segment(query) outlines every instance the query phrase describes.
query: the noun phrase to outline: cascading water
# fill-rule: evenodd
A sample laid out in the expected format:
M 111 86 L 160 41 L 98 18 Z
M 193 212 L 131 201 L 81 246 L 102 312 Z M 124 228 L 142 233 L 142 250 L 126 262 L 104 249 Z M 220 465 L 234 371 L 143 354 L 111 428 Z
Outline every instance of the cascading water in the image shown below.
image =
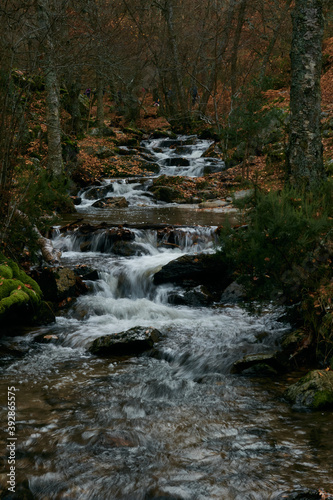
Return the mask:
M 3 346 L 9 349 L 0 370 L 2 394 L 7 394 L 7 386 L 15 386 L 17 412 L 16 477 L 19 484 L 28 478 L 30 490 L 36 499 L 112 500 L 117 499 L 139 500 L 160 499 L 205 500 L 210 499 L 229 500 L 278 499 L 286 491 L 302 487 L 332 489 L 331 443 L 326 437 L 332 435 L 333 425 L 329 414 L 294 413 L 282 399 L 283 375 L 268 383 L 262 378 L 251 379 L 230 374 L 232 363 L 246 354 L 273 349 L 287 326 L 278 320 L 279 311 L 273 306 L 258 317 L 252 316 L 236 305 L 216 304 L 212 307 L 174 306 L 169 300 L 176 287 L 170 285 L 154 285 L 153 276 L 163 266 L 182 255 L 213 252 L 215 243 L 215 227 L 182 228 L 174 229 L 172 244 L 155 230 L 133 229 L 130 244 L 133 251 L 129 256 L 121 256 L 106 238 L 107 228 L 93 235 L 88 250 L 82 251 L 86 242 L 75 229 L 64 234 L 55 231 L 54 244 L 63 250 L 62 265 L 84 264 L 98 270 L 99 280 L 89 283 L 90 293 L 79 298 L 72 307 L 57 318 L 56 324 L 35 329 L 28 335 L 3 340 Z M 87 349 L 95 338 L 108 334 L 117 334 L 136 326 L 157 328 L 163 336 L 154 350 L 137 357 L 99 358 L 90 354 Z M 41 335 L 53 339 L 53 343 L 39 344 L 33 339 Z M 18 359 L 10 355 L 13 349 L 22 353 Z M 4 473 L 0 478 L 5 489 L 6 478 Z M 1 416 L 4 422 L 6 408 L 2 407 Z M 6 435 L 0 440 L 5 451 Z

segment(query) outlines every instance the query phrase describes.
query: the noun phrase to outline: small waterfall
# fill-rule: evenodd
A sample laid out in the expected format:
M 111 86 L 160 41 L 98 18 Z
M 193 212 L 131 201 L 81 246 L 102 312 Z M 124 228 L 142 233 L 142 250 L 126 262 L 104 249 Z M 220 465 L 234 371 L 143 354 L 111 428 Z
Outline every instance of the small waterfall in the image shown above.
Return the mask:
M 143 141 L 143 145 L 154 157 L 156 161 L 161 167 L 160 174 L 169 175 L 195 177 L 202 176 L 206 170 L 209 172 L 217 172 L 223 170 L 225 166 L 224 162 L 218 159 L 202 157 L 203 155 L 213 143 L 213 141 L 200 139 L 196 136 L 179 136 L 174 139 L 167 139 L 163 138 Z
M 17 496 L 55 500 L 62 498 L 87 500 L 176 498 L 180 500 L 279 498 L 298 488 L 331 488 L 333 475 L 330 436 L 333 432 L 333 422 L 329 412 L 297 415 L 282 400 L 284 381 L 278 374 L 268 381 L 231 375 L 230 368 L 233 362 L 247 354 L 275 350 L 280 337 L 289 327 L 279 321 L 281 311 L 273 304 L 259 317 L 250 315 L 235 304 L 223 305 L 217 302 L 210 306 L 172 305 L 169 295 L 186 291 L 184 283 L 155 285 L 152 277 L 164 266 L 181 256 L 212 252 L 217 244 L 216 226 L 210 228 L 211 218 L 190 227 L 188 212 L 178 210 L 176 221 L 166 222 L 165 214 L 153 209 L 144 193 L 150 180 L 112 180 L 86 189 L 81 194 L 86 224 L 66 231 L 56 228 L 53 237 L 54 245 L 63 251 L 61 264 L 72 268 L 79 264 L 98 271 L 98 280 L 89 282 L 90 294 L 79 296 L 69 309 L 62 310 L 54 324 L 36 328 L 20 337 L 2 339 L 4 347 L 19 353 L 17 357 L 5 357 L 0 366 L 1 393 L 6 395 L 10 386 L 16 386 L 17 436 L 17 453 L 15 467 L 19 489 Z M 167 175 L 201 175 L 203 166 L 215 162 L 201 157 L 211 143 L 182 135 L 176 139 L 156 139 L 144 142 Z M 104 335 L 117 334 L 137 326 L 157 328 L 161 333 L 161 338 L 151 351 L 136 357 L 101 358 L 90 354 L 87 349 L 93 340 Z M 108 196 L 125 196 L 130 208 L 109 211 L 101 222 L 91 206 L 96 200 Z M 148 222 L 143 214 L 138 221 L 129 218 L 144 198 L 148 202 L 143 211 L 153 214 Z M 1 405 L 0 416 L 5 423 L 8 418 L 8 406 Z M 1 487 L 8 487 L 6 473 L 1 476 Z M 0 441 L 5 451 L 8 439 L 4 433 Z
M 193 253 L 209 252 L 213 251 L 217 243 L 216 227 L 203 227 L 190 228 L 188 227 L 181 228 L 167 227 L 160 230 L 147 230 L 112 227 L 105 229 L 91 227 L 89 232 L 81 231 L 79 227 L 73 231 L 69 231 L 63 234 L 60 232 L 60 228 L 55 228 L 53 238 L 54 247 L 63 252 L 66 259 L 68 252 L 80 253 L 84 252 L 97 253 L 106 253 L 126 256 L 135 255 L 154 255 L 168 250 L 176 252 Z

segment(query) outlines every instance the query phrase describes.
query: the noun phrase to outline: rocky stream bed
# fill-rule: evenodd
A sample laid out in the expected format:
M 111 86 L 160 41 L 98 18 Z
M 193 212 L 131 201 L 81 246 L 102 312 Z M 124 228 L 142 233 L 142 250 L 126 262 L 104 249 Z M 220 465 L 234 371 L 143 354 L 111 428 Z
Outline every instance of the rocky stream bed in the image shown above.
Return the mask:
M 318 499 L 330 497 L 320 491 L 333 491 L 332 445 L 333 417 L 316 390 L 311 401 L 302 389 L 295 395 L 285 391 L 305 373 L 290 367 L 290 356 L 307 348 L 301 333 L 293 332 L 283 318 L 284 311 L 271 303 L 260 316 L 249 315 L 241 306 L 242 292 L 232 281 L 227 269 L 220 265 L 214 254 L 219 244 L 219 226 L 227 216 L 237 214 L 230 200 L 200 201 L 179 204 L 170 191 L 151 177 L 147 178 L 105 179 L 99 185 L 83 187 L 77 198 L 77 212 L 64 218 L 62 225 L 54 229 L 53 245 L 62 252 L 60 266 L 36 270 L 32 275 L 43 291 L 45 300 L 57 305 L 56 320 L 47 325 L 27 328 L 19 327 L 1 339 L 1 394 L 7 394 L 9 387 L 15 387 L 15 461 L 16 497 L 7 490 L 7 470 L 0 475 L 2 498 L 70 499 L 189 500 Z M 155 159 L 160 175 L 199 176 L 205 168 L 224 170 L 221 160 L 205 160 L 203 154 L 210 145 L 209 141 L 181 137 L 177 139 L 157 139 L 141 144 Z M 313 388 L 315 384 L 324 384 L 318 392 L 329 392 L 332 382 L 331 373 L 316 370 L 312 379 L 306 378 L 304 383 Z M 7 435 L 3 433 L 1 440 L 3 452 L 2 458 L 7 467 Z M 1 406 L 1 419 L 6 422 L 7 406 Z

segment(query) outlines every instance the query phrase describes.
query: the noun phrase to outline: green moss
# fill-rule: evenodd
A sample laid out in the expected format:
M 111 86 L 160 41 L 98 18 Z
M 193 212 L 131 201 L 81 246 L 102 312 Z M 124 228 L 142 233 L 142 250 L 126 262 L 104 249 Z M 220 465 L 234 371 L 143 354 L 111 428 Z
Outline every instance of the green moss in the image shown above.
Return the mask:
M 0 254 L 0 321 L 8 321 L 19 322 L 27 318 L 39 309 L 42 297 L 42 293 L 37 283 L 31 278 L 14 262 Z
M 312 404 L 313 409 L 317 409 L 330 407 L 333 406 L 333 395 L 332 391 L 326 390 L 318 392 L 314 395 L 313 406 Z
M 10 279 L 13 277 L 13 273 L 11 268 L 7 265 L 6 264 L 2 264 L 1 266 L 0 264 L 0 277 L 8 279 Z
M 4 298 L 0 301 L 0 318 L 8 314 L 10 309 L 16 304 L 25 304 L 29 302 L 29 296 L 24 291 L 20 290 L 13 290 L 10 294 L 10 295 Z

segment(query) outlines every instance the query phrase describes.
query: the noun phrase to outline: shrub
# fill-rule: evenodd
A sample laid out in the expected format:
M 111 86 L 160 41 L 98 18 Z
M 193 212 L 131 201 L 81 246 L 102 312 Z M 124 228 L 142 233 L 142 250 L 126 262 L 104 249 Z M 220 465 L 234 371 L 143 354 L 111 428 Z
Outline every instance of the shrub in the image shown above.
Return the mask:
M 250 302 L 277 300 L 284 304 L 292 306 L 297 318 L 303 320 L 305 326 L 316 332 L 320 354 L 327 359 L 333 349 L 327 345 L 333 341 L 331 304 L 333 247 L 332 230 L 332 200 L 333 188 L 329 182 L 315 192 L 300 193 L 289 187 L 280 192 L 273 192 L 266 194 L 256 191 L 247 208 L 248 228 L 235 230 L 224 228 L 221 232 L 223 259 L 227 259 L 234 265 L 236 280 L 245 287 Z M 319 345 L 323 341 L 322 349 Z

